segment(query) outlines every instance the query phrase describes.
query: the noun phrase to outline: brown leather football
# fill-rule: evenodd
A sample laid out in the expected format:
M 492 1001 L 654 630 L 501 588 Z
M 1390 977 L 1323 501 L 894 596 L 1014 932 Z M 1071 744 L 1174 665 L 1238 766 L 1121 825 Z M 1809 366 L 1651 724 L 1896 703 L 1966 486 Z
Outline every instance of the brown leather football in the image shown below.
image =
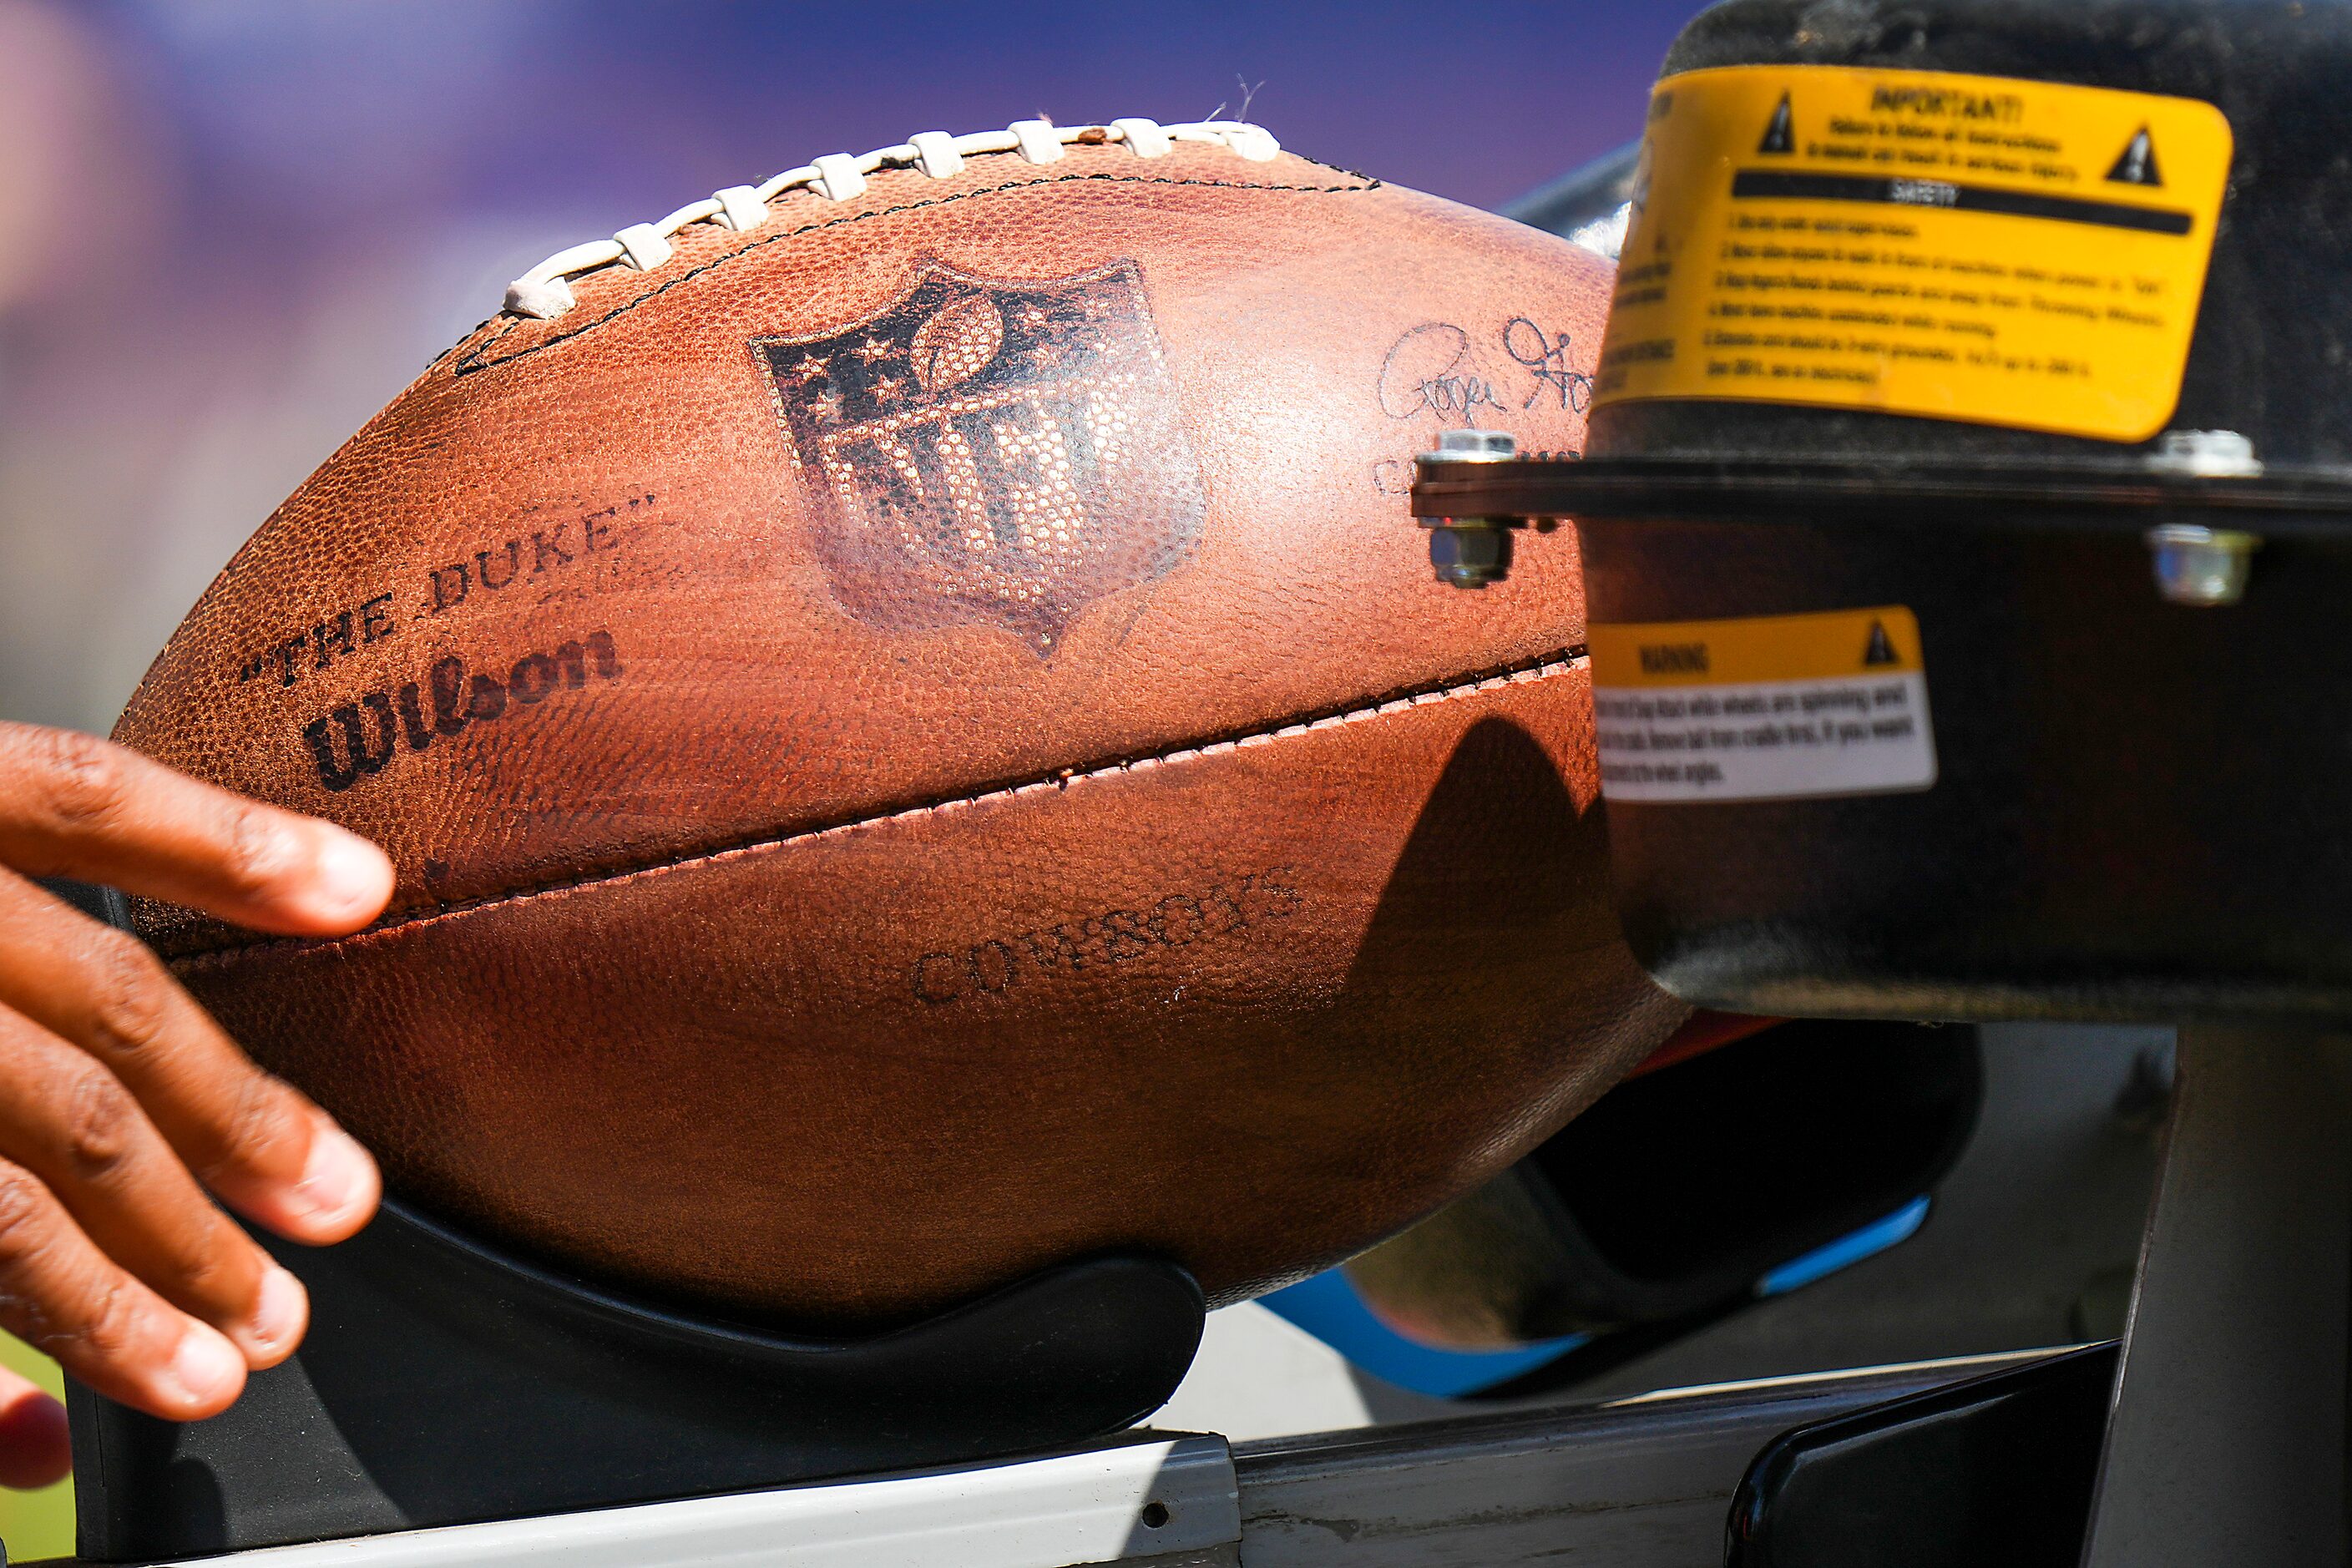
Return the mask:
M 1444 428 L 1476 423 L 1549 449 L 1577 448 L 1612 272 L 1590 253 L 1509 222 L 1282 153 L 1255 127 L 1126 121 L 1078 131 L 1035 123 L 819 162 L 550 259 L 299 489 L 240 551 L 157 660 L 116 731 L 128 744 L 236 790 L 334 819 L 384 844 L 401 872 L 392 912 L 341 942 L 270 941 L 159 907 L 142 918 L 184 982 L 257 1057 L 320 1099 L 380 1153 L 394 1188 L 430 1211 L 566 1268 L 658 1295 L 824 1329 L 904 1321 L 1073 1257 L 1131 1248 L 1181 1260 L 1222 1303 L 1331 1264 L 1469 1189 L 1549 1131 L 1654 1047 L 1681 1016 L 1622 946 L 1605 881 L 1577 561 L 1556 544 L 1483 596 L 1433 582 L 1405 502 L 1412 458 Z

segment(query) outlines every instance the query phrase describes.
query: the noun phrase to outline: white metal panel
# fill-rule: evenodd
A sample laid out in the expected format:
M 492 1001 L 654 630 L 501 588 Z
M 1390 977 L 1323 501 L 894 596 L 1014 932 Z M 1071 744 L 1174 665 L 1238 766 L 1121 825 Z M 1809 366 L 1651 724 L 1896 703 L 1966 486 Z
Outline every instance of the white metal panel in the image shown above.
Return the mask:
M 230 1559 L 242 1568 L 1057 1568 L 1136 1557 L 1208 1553 L 1239 1541 L 1240 1526 L 1234 1476 L 1226 1443 L 1217 1436 L 1154 1437 L 1034 1460 L 373 1536 L 247 1552 Z

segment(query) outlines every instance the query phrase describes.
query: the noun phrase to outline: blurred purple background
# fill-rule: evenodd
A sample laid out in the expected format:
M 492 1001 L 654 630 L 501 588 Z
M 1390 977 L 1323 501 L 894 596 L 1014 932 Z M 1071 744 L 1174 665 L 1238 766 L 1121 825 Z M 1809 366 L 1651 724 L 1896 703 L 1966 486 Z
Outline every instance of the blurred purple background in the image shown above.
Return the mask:
M 239 542 L 304 475 L 464 330 L 497 308 L 505 280 L 552 250 L 833 151 L 861 152 L 929 128 L 978 131 L 1038 113 L 1066 124 L 1135 113 L 1170 121 L 1245 111 L 1296 151 L 1472 204 L 1494 206 L 1634 136 L 1656 61 L 1696 1 L 1591 0 L 1591 4 L 808 5 L 702 0 L 0 0 L 0 716 L 104 731 L 167 633 Z

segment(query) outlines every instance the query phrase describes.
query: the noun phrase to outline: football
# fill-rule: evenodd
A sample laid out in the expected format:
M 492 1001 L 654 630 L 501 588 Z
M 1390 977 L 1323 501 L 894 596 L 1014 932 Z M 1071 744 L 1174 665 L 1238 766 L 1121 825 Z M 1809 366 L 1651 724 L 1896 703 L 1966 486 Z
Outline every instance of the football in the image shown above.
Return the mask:
M 1578 562 L 1564 537 L 1484 595 L 1433 582 L 1406 505 L 1415 454 L 1456 426 L 1511 432 L 1523 449 L 1577 450 L 1612 273 L 1602 259 L 1530 228 L 1287 153 L 1252 125 L 1127 121 L 947 136 L 815 162 L 550 258 L 268 518 L 183 623 L 126 710 L 116 738 L 228 788 L 335 820 L 383 844 L 400 871 L 393 909 L 371 930 L 334 942 L 270 940 L 154 905 L 142 931 L 236 1037 L 371 1143 L 397 1194 L 451 1224 L 572 1274 L 698 1308 L 831 1331 L 908 1321 L 1063 1260 L 1124 1249 L 1181 1261 L 1217 1303 L 1245 1298 L 1352 1254 L 1475 1185 L 1547 1135 L 1656 1046 L 1682 1017 L 1622 945 L 1606 884 Z

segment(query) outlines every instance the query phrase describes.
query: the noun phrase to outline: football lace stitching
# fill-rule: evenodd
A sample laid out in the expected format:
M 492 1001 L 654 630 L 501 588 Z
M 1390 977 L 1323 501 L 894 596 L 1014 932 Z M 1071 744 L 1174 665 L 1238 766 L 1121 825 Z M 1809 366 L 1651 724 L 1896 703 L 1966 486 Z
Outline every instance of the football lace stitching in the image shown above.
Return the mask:
M 1206 121 L 1164 125 L 1145 118 L 1120 118 L 1097 126 L 1057 127 L 1044 120 L 1022 120 L 1000 131 L 953 135 L 939 131 L 919 132 L 903 143 L 859 154 L 830 153 L 753 185 L 733 185 L 677 210 L 659 221 L 626 226 L 614 235 L 568 247 L 545 258 L 509 285 L 503 307 L 506 313 L 541 321 L 559 317 L 576 304 L 570 279 L 609 266 L 624 265 L 643 273 L 662 266 L 673 254 L 672 237 L 689 226 L 710 221 L 737 233 L 753 230 L 768 218 L 770 203 L 787 191 L 803 188 L 826 201 L 847 202 L 865 191 L 866 175 L 886 168 L 911 168 L 932 179 L 946 180 L 961 173 L 967 157 L 1014 153 L 1032 164 L 1058 162 L 1068 145 L 1121 144 L 1140 158 L 1166 157 L 1178 142 L 1219 145 L 1251 162 L 1271 162 L 1281 151 L 1276 139 L 1260 126 L 1238 121 Z
M 761 831 L 730 842 L 680 851 L 663 860 L 614 867 L 528 886 L 514 887 L 457 901 L 401 907 L 360 931 L 338 938 L 238 937 L 218 945 L 163 951 L 167 964 L 183 975 L 268 952 L 339 950 L 492 910 L 637 882 L 696 868 L 728 863 L 806 843 L 981 808 L 1261 747 L 1322 731 L 1377 721 L 1418 709 L 1538 683 L 1590 668 L 1590 647 L 1580 642 L 1523 661 L 1361 702 L 1211 738 L 1193 739 L 1171 749 L 1055 769 L 1048 773 L 927 801 L 886 806 L 843 819 Z

